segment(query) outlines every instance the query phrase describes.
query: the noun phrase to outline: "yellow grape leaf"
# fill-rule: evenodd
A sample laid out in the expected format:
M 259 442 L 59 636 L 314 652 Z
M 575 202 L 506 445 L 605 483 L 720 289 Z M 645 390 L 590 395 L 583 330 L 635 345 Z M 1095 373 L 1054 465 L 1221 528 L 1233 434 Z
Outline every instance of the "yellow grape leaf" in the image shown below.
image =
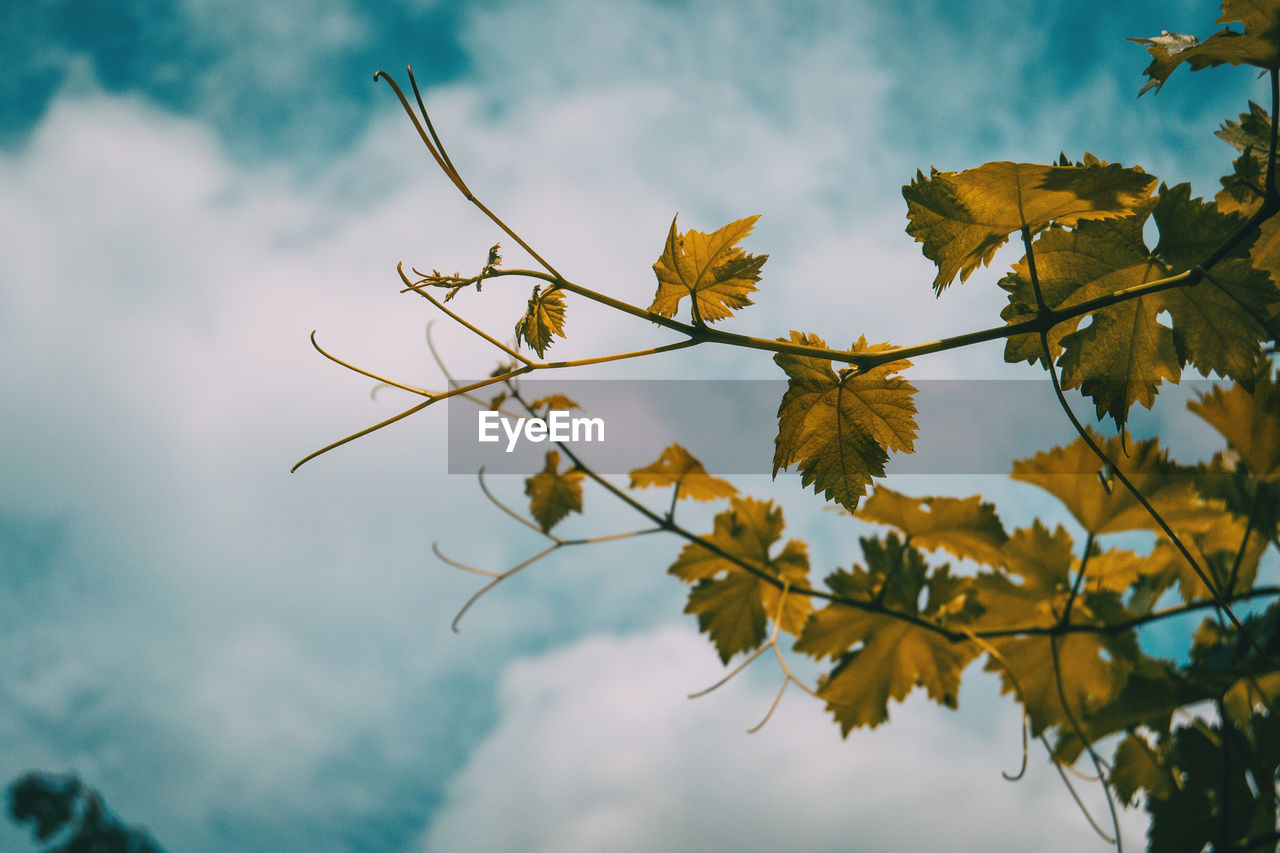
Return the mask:
M 552 341 L 552 334 L 564 338 L 565 303 L 561 292 L 556 289 L 550 289 L 544 293 L 540 293 L 540 286 L 535 284 L 526 312 L 514 327 L 517 340 L 522 339 L 542 357 Z
M 1163 294 L 1150 294 L 1096 311 L 1089 326 L 1079 329 L 1083 317 L 1071 318 L 1055 325 L 1048 333 L 1049 354 L 1061 364 L 1063 388 L 1077 388 L 1093 399 L 1099 418 L 1108 413 L 1122 429 L 1130 406 L 1137 401 L 1150 409 L 1158 386 L 1164 380 L 1179 381 L 1182 369 L 1173 330 L 1156 319 L 1164 306 Z M 1149 255 L 1141 232 L 1153 205 L 1149 202 L 1139 206 L 1134 216 L 1082 223 L 1074 230 L 1052 227 L 1033 244 L 1037 276 L 1046 305 L 1057 311 L 1165 276 L 1164 266 Z M 1028 259 L 1024 257 L 998 285 L 1009 291 L 1010 302 L 1001 315 L 1013 323 L 1034 316 L 1035 300 Z M 1013 335 L 1006 343 L 1005 360 L 1045 363 L 1039 334 Z
M 531 513 L 544 533 L 548 532 L 570 512 L 581 512 L 583 505 L 582 480 L 584 476 L 582 471 L 573 469 L 558 474 L 559 453 L 553 450 L 547 452 L 543 471 L 525 479 L 525 494 L 530 497 Z
M 963 669 L 978 653 L 972 643 L 953 642 L 938 632 L 908 620 L 834 602 L 813 613 L 794 648 L 815 658 L 828 658 L 838 661 L 830 674 L 820 681 L 819 693 L 846 736 L 853 727 L 878 725 L 888 719 L 888 700 L 902 701 L 916 686 L 924 687 L 930 698 L 946 706 L 955 708 Z M 919 551 L 900 542 L 892 534 L 884 541 L 863 538 L 862 545 L 869 567 L 837 572 L 825 579 L 832 592 L 844 598 L 877 602 L 888 610 L 935 622 L 952 610 L 951 604 L 963 593 L 965 579 L 951 578 L 945 567 L 926 578 L 927 567 Z M 928 590 L 928 604 L 923 612 L 919 611 L 920 592 Z
M 1233 173 L 1220 179 L 1223 188 L 1214 199 L 1220 212 L 1241 214 L 1246 217 L 1251 216 L 1261 207 L 1270 133 L 1270 118 L 1265 110 L 1255 102 L 1249 101 L 1249 113 L 1240 113 L 1239 121 L 1227 120 L 1215 134 L 1242 153 L 1233 163 Z
M 565 395 L 557 393 L 539 398 L 530 403 L 529 408 L 535 411 L 545 408 L 546 411 L 567 411 L 573 409 L 580 409 L 581 407 L 578 403 Z
M 1280 390 L 1272 378 L 1256 381 L 1252 394 L 1237 383 L 1227 390 L 1217 386 L 1210 392 L 1200 395 L 1198 400 L 1188 402 L 1188 408 L 1207 421 L 1226 439 L 1256 479 L 1263 482 L 1280 481 Z
M 1058 498 L 1086 530 L 1096 535 L 1126 530 L 1157 529 L 1156 523 L 1128 490 L 1115 478 L 1105 487 L 1099 475 L 1101 463 L 1081 438 L 1071 444 L 1037 453 L 1033 458 L 1015 461 L 1011 478 L 1038 486 Z M 1179 469 L 1158 446 L 1158 441 L 1153 439 L 1122 447 L 1120 435 L 1107 440 L 1089 430 L 1093 439 L 1174 529 L 1203 529 L 1218 520 L 1223 509 L 1221 502 L 1203 500 L 1195 490 L 1190 476 Z
M 918 172 L 916 180 L 902 189 L 908 204 L 908 233 L 923 244 L 922 251 L 940 270 L 932 285 L 938 295 L 959 275 L 962 282 L 981 264 L 986 265 L 1011 234 L 1026 227 L 1034 234 L 1054 222 L 1069 228 L 1085 220 L 1104 219 L 1127 215 L 1150 195 L 1156 180 L 1137 169 L 1102 163 L 1086 154 L 1086 163 L 1078 166 L 1055 166 L 999 161 L 961 172 L 941 172 L 934 169 L 928 179 Z
M 1001 550 L 1007 538 L 993 504 L 983 503 L 978 495 L 966 498 L 936 497 L 913 498 L 878 485 L 856 513 L 861 520 L 890 525 L 903 532 L 914 545 L 931 550 L 941 548 L 956 556 L 991 565 L 998 565 L 1001 561 Z
M 910 361 L 896 361 L 856 375 L 844 369 L 838 376 L 832 369 L 830 360 L 780 353 L 773 359 L 788 374 L 788 387 L 778 408 L 779 430 L 775 442 L 773 473 L 797 463 L 805 486 L 810 486 L 852 513 L 873 477 L 883 476 L 889 450 L 913 453 L 916 433 L 914 387 L 896 373 L 910 366 Z M 791 341 L 826 348 L 825 342 L 819 337 L 791 331 Z M 888 348 L 888 344 L 869 346 L 862 337 L 851 347 L 851 352 L 875 352 Z
M 1244 541 L 1245 519 L 1222 512 L 1213 526 L 1197 531 L 1179 531 L 1179 538 L 1194 558 L 1198 566 L 1206 572 L 1220 593 L 1228 595 L 1247 590 L 1253 586 L 1261 556 L 1269 542 L 1254 530 L 1243 552 L 1239 548 Z M 1214 598 L 1203 581 L 1181 553 L 1168 540 L 1162 539 L 1156 543 L 1147 562 L 1147 571 L 1158 575 L 1166 586 L 1176 579 L 1184 602 Z M 1226 588 L 1233 572 L 1235 580 L 1230 591 Z
M 1220 24 L 1240 22 L 1245 32 L 1224 29 L 1201 42 L 1194 36 L 1166 31 L 1154 38 L 1132 38 L 1128 40 L 1145 45 L 1153 59 L 1144 72 L 1150 78 L 1140 91 L 1140 95 L 1153 88 L 1158 92 L 1173 71 L 1185 61 L 1193 71 L 1224 64 L 1236 65 L 1247 64 L 1265 68 L 1280 68 L 1280 0 L 1223 0 L 1221 7 L 1223 13 L 1215 22 Z
M 732 311 L 753 304 L 747 295 L 757 290 L 754 283 L 760 280 L 760 269 L 769 256 L 745 254 L 736 244 L 749 235 L 759 215 L 734 221 L 709 235 L 692 229 L 680 234 L 673 219 L 663 253 L 653 267 L 658 280 L 658 288 L 649 310 L 665 317 L 675 316 L 682 298 L 691 297 L 693 323 L 713 322 L 731 316 Z
M 1243 248 L 1213 265 L 1206 279 L 1191 287 L 1172 288 L 1158 293 L 1161 303 L 1171 314 L 1175 338 L 1186 362 L 1193 364 L 1204 377 L 1214 373 L 1237 380 L 1253 379 L 1262 359 L 1261 344 L 1270 340 L 1272 335 L 1255 317 L 1266 317 L 1280 302 L 1280 292 L 1266 274 L 1267 256 L 1250 258 Z M 1173 270 L 1181 271 L 1195 267 L 1245 223 L 1241 216 L 1224 214 L 1216 206 L 1191 197 L 1190 185 L 1184 183 L 1161 191 L 1153 213 L 1161 236 L 1154 252 Z M 1269 221 L 1253 250 L 1266 252 L 1263 247 Z
M 1016 529 L 1004 546 L 1001 564 L 1004 568 L 1024 579 L 1022 587 L 1030 592 L 1035 599 L 1044 599 L 1066 590 L 1069 585 L 1072 567 L 1075 562 L 1073 544 L 1069 533 L 1059 524 L 1052 533 L 1036 518 L 1031 527 Z
M 665 487 L 674 485 L 680 498 L 690 498 L 700 501 L 708 501 L 735 495 L 738 491 L 732 484 L 708 474 L 702 464 L 677 442 L 667 447 L 656 461 L 650 465 L 630 472 L 630 488 Z
M 708 633 L 722 660 L 727 663 L 734 654 L 755 649 L 765 639 L 767 621 L 778 616 L 781 629 L 798 635 L 811 611 L 809 597 L 789 594 L 783 602 L 781 589 L 746 570 L 723 554 L 738 558 L 770 576 L 799 587 L 807 583 L 809 564 L 805 543 L 797 540 L 789 541 L 778 554 L 770 556 L 771 547 L 780 539 L 784 524 L 782 511 L 770 501 L 733 497 L 729 509 L 715 516 L 713 532 L 704 538 L 722 554 L 699 543 L 686 544 L 668 572 L 693 585 L 685 612 L 698 615 L 700 630 Z
M 990 655 L 984 669 L 1000 673 L 1004 692 L 1013 692 L 1021 698 L 1030 720 L 1032 736 L 1037 736 L 1050 727 L 1070 728 L 1071 716 L 1082 725 L 1086 723 L 1091 712 L 1112 700 L 1122 689 L 1139 654 L 1133 631 L 1115 635 L 1072 632 L 1059 636 L 1037 636 L 992 640 L 991 644 L 1000 654 L 1000 660 Z M 1053 643 L 1056 644 L 1056 667 Z M 1065 708 L 1061 696 L 1067 698 Z
M 822 682 L 819 692 L 846 736 L 853 727 L 866 726 L 875 727 L 888 719 L 888 699 L 901 701 L 917 686 L 923 686 L 930 698 L 948 707 L 956 707 L 962 672 L 975 655 L 969 644 L 951 642 L 939 634 L 896 619 L 848 610 L 849 618 L 856 623 L 865 642 L 858 650 L 848 653 Z

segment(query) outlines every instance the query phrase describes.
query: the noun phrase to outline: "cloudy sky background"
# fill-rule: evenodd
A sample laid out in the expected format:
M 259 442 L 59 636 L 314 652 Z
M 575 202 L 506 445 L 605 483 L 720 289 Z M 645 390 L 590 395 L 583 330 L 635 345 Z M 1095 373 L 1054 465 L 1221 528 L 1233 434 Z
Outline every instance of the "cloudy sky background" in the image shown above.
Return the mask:
M 431 544 L 480 567 L 505 568 L 542 545 L 486 502 L 472 477 L 447 475 L 443 412 L 430 411 L 288 472 L 302 455 L 412 403 L 324 360 L 307 344 L 311 330 L 336 354 L 409 383 L 443 384 L 423 342 L 430 305 L 398 292 L 395 262 L 473 272 L 499 235 L 434 168 L 388 89 L 371 74 L 414 64 L 439 130 L 470 186 L 570 278 L 643 305 L 671 215 L 705 231 L 752 212 L 764 214 L 748 249 L 771 254 L 756 305 L 731 322 L 734 330 L 771 337 L 801 328 L 843 346 L 860 335 L 906 345 L 997 323 L 999 266 L 934 300 L 930 267 L 906 233 L 901 187 L 920 168 L 961 169 L 994 159 L 1045 161 L 1090 150 L 1211 196 L 1232 152 L 1210 132 L 1265 92 L 1249 71 L 1178 73 L 1161 95 L 1135 100 L 1146 53 L 1123 37 L 1211 29 L 1212 3 L 1021 3 L 435 2 L 122 2 L 6 3 L 0 14 L 0 230 L 0 460 L 0 782 L 31 768 L 78 771 L 128 820 L 146 824 L 170 851 L 449 851 L 453 850 L 912 849 L 928 844 L 966 850 L 1103 849 L 1042 757 L 1016 786 L 999 778 L 1018 764 L 1017 712 L 974 667 L 956 714 L 914 700 L 893 708 L 890 726 L 843 740 L 816 703 L 794 693 L 761 734 L 743 734 L 767 709 L 779 676 L 768 660 L 707 699 L 684 699 L 723 674 L 712 650 L 682 611 L 684 590 L 663 572 L 679 545 L 653 537 L 559 554 L 482 600 L 453 635 L 448 623 L 477 583 L 433 558 Z M 739 481 L 785 506 L 790 534 L 810 538 L 817 574 L 855 560 L 853 522 L 831 518 L 793 477 Z M 777 376 L 768 355 L 704 350 L 592 371 L 599 377 Z M 560 357 L 584 356 L 671 340 L 645 324 L 612 317 L 576 302 Z M 915 478 L 894 484 L 906 491 L 990 492 L 1010 526 L 1054 509 L 1049 499 L 991 478 Z M 912 376 L 955 379 L 1034 375 L 1003 368 L 999 343 L 921 360 Z M 528 293 L 495 285 L 451 303 L 505 338 Z M 458 375 L 488 373 L 496 354 L 439 322 L 434 337 Z M 589 515 L 566 528 L 583 535 L 631 529 L 638 521 L 588 492 Z M 991 430 L 1033 430 L 1033 420 L 1010 411 Z M 23 834 L 4 824 L 0 848 L 31 849 Z M 519 505 L 520 479 L 495 478 L 494 488 Z M 1142 814 L 1129 813 L 1128 841 L 1141 845 Z M 706 527 L 712 510 L 691 508 L 687 521 Z

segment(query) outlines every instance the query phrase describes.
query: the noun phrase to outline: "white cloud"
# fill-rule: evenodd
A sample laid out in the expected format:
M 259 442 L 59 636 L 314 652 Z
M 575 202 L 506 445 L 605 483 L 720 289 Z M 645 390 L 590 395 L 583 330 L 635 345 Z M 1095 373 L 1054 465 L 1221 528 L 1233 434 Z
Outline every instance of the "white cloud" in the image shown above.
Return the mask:
M 445 806 L 422 841 L 420 850 L 528 851 L 826 850 L 899 851 L 943 848 L 956 851 L 1105 850 L 1036 746 L 1026 778 L 1015 784 L 1001 779 L 1001 770 L 1015 771 L 1018 763 L 1018 716 L 1012 703 L 995 698 L 992 679 L 972 671 L 957 715 L 915 696 L 891 709 L 891 723 L 874 731 L 856 731 L 844 742 L 818 702 L 797 692 L 787 695 L 774 718 L 756 735 L 745 734 L 772 701 L 766 679 L 741 678 L 709 696 L 689 702 L 683 695 L 714 682 L 722 673 L 706 640 L 685 629 L 669 628 L 626 637 L 590 637 L 569 648 L 513 663 L 502 678 L 500 721 L 451 783 Z M 1140 812 L 1125 813 L 1126 841 L 1135 842 L 1144 823 Z M 1095 786 L 1077 782 L 1087 800 L 1098 809 Z M 767 657 L 756 664 L 763 673 L 772 665 Z
M 91 88 L 59 97 L 23 150 L 0 157 L 0 353 L 9 369 L 0 374 L 0 512 L 65 524 L 65 541 L 40 575 L 4 599 L 0 734 L 6 768 L 78 766 L 128 818 L 147 821 L 173 849 L 363 849 L 360 825 L 400 821 L 404 837 L 493 717 L 489 684 L 515 651 L 547 647 L 590 631 L 644 630 L 679 613 L 681 588 L 661 571 L 677 545 L 654 537 L 560 554 L 502 587 L 469 614 L 460 640 L 446 626 L 476 580 L 441 567 L 427 551 L 436 538 L 450 555 L 491 569 L 509 566 L 542 545 L 485 503 L 471 479 L 443 477 L 442 415 L 430 411 L 287 474 L 301 454 L 407 406 L 405 395 L 367 396 L 371 383 L 321 359 L 305 342 L 312 328 L 335 354 L 409 382 L 440 384 L 421 342 L 427 303 L 399 294 L 394 262 L 472 271 L 500 235 L 435 172 L 404 117 L 389 107 L 350 151 L 304 179 L 289 167 L 235 165 L 206 125 Z M 861 334 L 905 344 L 995 322 L 1001 295 L 979 275 L 935 305 L 918 247 L 903 232 L 899 141 L 885 136 L 890 76 L 864 47 L 863 18 L 805 17 L 763 2 L 732 18 L 708 4 L 678 12 L 634 2 L 584 13 L 582 4 L 549 1 L 476 14 L 468 35 L 481 75 L 426 93 L 438 127 L 472 187 L 571 277 L 644 306 L 654 291 L 651 267 L 676 209 L 684 226 L 705 229 L 756 211 L 765 214 L 749 249 L 772 253 L 758 301 L 736 328 L 769 337 L 802 326 L 841 344 Z M 571 846 L 620 837 L 716 842 L 718 817 L 762 842 L 804 829 L 815 844 L 885 843 L 923 828 L 890 780 L 913 768 L 955 826 L 972 826 L 964 808 L 1008 822 L 1011 850 L 1029 815 L 1080 824 L 1054 780 L 1006 787 L 997 777 L 1017 751 L 1011 726 L 905 706 L 888 729 L 835 747 L 835 731 L 812 704 L 794 695 L 762 735 L 740 735 L 771 698 L 746 682 L 693 705 L 678 697 L 718 676 L 707 644 L 678 631 L 620 641 L 600 639 L 512 668 L 500 725 L 456 782 L 433 844 L 478 829 Z M 327 2 L 315 5 L 322 37 L 301 55 L 269 55 L 307 22 L 266 16 L 250 41 L 196 84 L 211 115 L 236 110 L 249 72 L 287 81 L 365 36 L 363 19 Z M 572 299 L 568 340 L 553 355 L 589 355 L 671 339 L 640 322 L 612 319 Z M 601 370 L 594 375 L 778 375 L 768 355 L 722 349 Z M 451 303 L 506 337 L 529 289 L 490 284 Z M 488 372 L 495 353 L 442 319 L 437 340 L 458 372 Z M 778 485 L 794 530 L 811 526 L 817 501 L 792 478 Z M 637 519 L 596 507 L 575 529 L 592 534 L 631 527 Z M 239 32 L 246 20 L 195 4 L 216 39 Z M 850 536 L 820 533 L 832 561 L 848 565 Z M 954 375 L 955 363 L 922 361 L 919 370 Z M 518 506 L 518 478 L 496 484 Z M 989 796 L 1015 805 L 987 810 Z M 497 808 L 525 816 L 496 821 Z

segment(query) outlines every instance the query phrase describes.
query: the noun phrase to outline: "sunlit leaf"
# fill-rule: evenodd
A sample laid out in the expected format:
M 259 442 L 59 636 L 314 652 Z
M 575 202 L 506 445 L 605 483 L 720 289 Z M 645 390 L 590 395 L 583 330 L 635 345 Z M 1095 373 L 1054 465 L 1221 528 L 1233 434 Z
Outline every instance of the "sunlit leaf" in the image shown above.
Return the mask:
M 805 543 L 791 539 L 776 556 L 769 553 L 784 529 L 783 512 L 771 502 L 733 497 L 728 510 L 716 516 L 712 533 L 705 538 L 713 548 L 689 542 L 667 571 L 693 586 L 685 612 L 698 615 L 700 629 L 708 633 L 725 663 L 735 654 L 752 650 L 765 640 L 767 622 L 781 612 L 780 628 L 797 635 L 811 611 L 810 598 L 789 594 L 784 602 L 780 588 L 743 568 L 731 558 L 742 560 L 765 575 L 794 586 L 803 586 L 807 581 L 809 566 Z
M 797 463 L 805 486 L 812 486 L 826 498 L 853 512 L 873 477 L 883 476 L 889 450 L 912 453 L 916 433 L 914 388 L 896 373 L 910 366 L 910 361 L 896 361 L 856 375 L 851 371 L 833 372 L 830 360 L 780 353 L 774 359 L 788 375 L 788 386 L 778 410 L 779 429 L 775 442 L 773 473 Z M 820 337 L 791 332 L 791 341 L 819 347 L 827 347 Z M 851 347 L 852 352 L 876 352 L 889 345 L 868 346 L 863 337 Z
M 705 501 L 734 496 L 738 490 L 726 481 L 708 474 L 702 464 L 683 447 L 677 443 L 666 448 L 655 462 L 646 467 L 634 469 L 630 474 L 630 488 L 665 487 L 673 486 L 677 488 L 679 497 Z
M 1188 404 L 1188 408 L 1207 421 L 1223 436 L 1238 454 L 1255 478 L 1264 482 L 1280 481 L 1280 389 L 1271 378 L 1256 382 L 1252 394 L 1238 383 L 1228 388 L 1216 387 Z
M 535 350 L 541 359 L 552 342 L 552 334 L 564 338 L 565 304 L 561 292 L 556 289 L 550 289 L 545 292 L 540 292 L 540 286 L 535 285 L 526 312 L 515 326 L 516 339 L 522 339 Z
M 833 602 L 813 614 L 794 648 L 813 657 L 836 659 L 834 670 L 821 681 L 819 692 L 846 736 L 853 727 L 878 725 L 888 719 L 888 701 L 901 701 L 917 686 L 923 687 L 930 698 L 948 707 L 956 706 L 962 670 L 978 653 L 970 642 L 953 642 L 942 634 L 908 620 Z M 838 572 L 826 578 L 829 589 L 842 597 L 873 602 L 894 612 L 931 621 L 943 616 L 955 594 L 955 582 L 945 570 L 927 576 L 921 553 L 890 536 L 886 540 L 862 539 L 868 567 Z M 920 612 L 918 601 L 926 589 L 930 603 Z
M 731 316 L 733 311 L 752 304 L 748 294 L 757 290 L 754 283 L 760 280 L 760 271 L 768 255 L 748 255 L 736 244 L 749 235 L 759 216 L 752 216 L 731 223 L 710 234 L 691 229 L 682 233 L 678 232 L 673 218 L 663 253 L 653 267 L 658 280 L 658 288 L 649 310 L 665 317 L 675 316 L 682 298 L 691 297 L 693 322 L 713 322 Z
M 583 507 L 582 481 L 584 476 L 583 471 L 571 469 L 559 474 L 558 470 L 560 457 L 557 451 L 547 451 L 544 470 L 525 480 L 525 494 L 530 497 L 530 512 L 545 533 L 549 531 L 571 512 L 581 512 Z
M 856 515 L 860 519 L 894 526 L 905 534 L 915 546 L 930 549 L 941 548 L 958 557 L 972 559 L 992 566 L 1001 561 L 1001 548 L 1007 537 L 992 504 L 982 502 L 978 495 L 967 498 L 935 497 L 912 498 L 882 486 L 877 486 L 870 497 L 863 503 Z
M 1117 480 L 1105 483 L 1106 471 L 1100 477 L 1101 463 L 1082 438 L 1072 444 L 1037 453 L 1033 458 L 1014 462 L 1012 478 L 1034 484 L 1056 496 L 1086 530 L 1096 535 L 1124 530 L 1157 529 L 1158 525 L 1130 492 Z M 1215 522 L 1221 514 L 1222 505 L 1201 498 L 1195 490 L 1190 476 L 1170 461 L 1154 439 L 1122 446 L 1119 435 L 1107 440 L 1091 432 L 1093 439 L 1166 520 L 1176 528 L 1204 528 Z
M 1280 291 L 1242 248 L 1214 265 L 1205 279 L 1192 287 L 1179 287 L 1160 292 L 1159 302 L 1171 315 L 1175 340 L 1186 361 L 1194 365 L 1204 377 L 1214 373 L 1241 381 L 1257 374 L 1262 343 L 1270 339 L 1270 332 L 1254 317 L 1265 317 L 1280 300 Z M 1188 183 L 1162 190 L 1153 213 L 1161 235 L 1154 252 L 1175 272 L 1193 268 L 1245 223 L 1241 216 L 1223 214 L 1213 205 L 1191 197 Z
M 1165 31 L 1155 38 L 1134 38 L 1128 40 L 1146 45 L 1153 61 L 1143 72 L 1150 78 L 1140 91 L 1140 95 L 1151 89 L 1159 90 L 1178 66 L 1185 61 L 1193 71 L 1224 64 L 1234 65 L 1247 64 L 1265 68 L 1280 68 L 1280 3 L 1275 0 L 1222 0 L 1222 14 L 1215 23 L 1242 23 L 1243 32 L 1226 28 L 1202 41 L 1193 36 Z
M 935 169 L 927 179 L 919 172 L 915 181 L 902 190 L 908 204 L 908 233 L 923 244 L 923 253 L 937 264 L 939 271 L 932 285 L 938 294 L 959 275 L 962 282 L 980 265 L 988 264 L 997 249 L 1005 243 L 1009 235 L 1026 227 L 1034 234 L 1053 222 L 1070 227 L 1087 220 L 1114 218 L 1129 213 L 1150 195 L 1156 180 L 1137 169 L 1129 169 L 1091 159 L 1083 166 L 1049 166 L 1025 163 L 995 162 L 961 172 L 941 172 Z

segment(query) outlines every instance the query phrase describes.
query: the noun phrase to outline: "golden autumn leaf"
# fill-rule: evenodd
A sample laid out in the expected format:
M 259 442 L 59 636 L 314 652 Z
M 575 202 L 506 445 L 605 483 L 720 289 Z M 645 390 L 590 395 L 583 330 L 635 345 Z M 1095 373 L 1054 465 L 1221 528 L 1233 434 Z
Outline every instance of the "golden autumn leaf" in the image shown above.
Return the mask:
M 658 280 L 658 287 L 653 301 L 648 310 L 665 317 L 675 316 L 682 298 L 690 297 L 692 318 L 695 323 L 713 322 L 731 316 L 732 311 L 753 304 L 747 295 L 757 290 L 754 283 L 760 280 L 760 270 L 769 255 L 748 255 L 736 244 L 749 235 L 759 215 L 735 221 L 709 234 L 691 229 L 680 234 L 673 219 L 663 252 L 653 268 Z

